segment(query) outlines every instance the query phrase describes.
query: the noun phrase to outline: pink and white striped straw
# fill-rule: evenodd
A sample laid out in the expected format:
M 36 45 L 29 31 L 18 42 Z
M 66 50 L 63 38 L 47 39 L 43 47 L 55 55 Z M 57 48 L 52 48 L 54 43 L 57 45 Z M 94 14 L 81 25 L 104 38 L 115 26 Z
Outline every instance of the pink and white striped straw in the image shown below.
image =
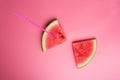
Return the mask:
M 48 33 L 48 35 L 55 38 L 55 35 L 54 35 L 46 30 L 41 26 L 36 23 L 32 20 L 28 18 L 17 13 L 14 13 L 14 15 L 25 20 L 26 21 L 27 21 L 32 24 L 34 25 L 43 31 Z

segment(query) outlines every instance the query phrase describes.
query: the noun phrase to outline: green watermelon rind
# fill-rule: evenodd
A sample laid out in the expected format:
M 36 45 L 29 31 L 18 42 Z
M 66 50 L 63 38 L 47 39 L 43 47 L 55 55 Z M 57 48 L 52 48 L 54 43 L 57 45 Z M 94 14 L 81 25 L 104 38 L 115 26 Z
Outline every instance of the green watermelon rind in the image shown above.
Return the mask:
M 49 36 L 48 33 L 44 32 L 42 36 L 42 51 L 45 52 L 46 50 L 46 37 Z M 47 31 L 49 32 L 51 29 L 52 27 L 53 29 L 54 25 L 58 25 L 58 23 L 57 19 L 53 20 L 46 28 Z
M 77 63 L 77 68 L 80 69 L 84 67 L 88 64 L 90 64 L 88 63 L 92 60 L 96 53 L 97 42 L 96 39 L 94 39 L 92 40 L 93 44 L 93 50 L 91 56 L 89 56 L 89 57 L 84 63 L 78 64 Z

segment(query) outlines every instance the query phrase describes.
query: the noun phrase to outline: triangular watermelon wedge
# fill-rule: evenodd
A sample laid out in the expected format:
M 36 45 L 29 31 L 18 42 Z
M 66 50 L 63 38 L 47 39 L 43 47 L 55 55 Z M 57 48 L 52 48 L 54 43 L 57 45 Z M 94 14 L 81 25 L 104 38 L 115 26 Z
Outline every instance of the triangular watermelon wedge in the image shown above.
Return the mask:
M 76 41 L 72 43 L 72 44 L 74 55 L 77 68 L 81 68 L 88 64 L 92 59 L 95 55 L 96 51 L 96 39 L 94 38 L 95 39 L 91 39 Z
M 57 19 L 56 19 L 52 21 L 47 25 L 46 30 L 51 33 L 55 36 L 55 38 L 49 35 L 47 34 L 49 33 L 43 32 L 42 39 L 42 49 L 44 53 L 45 51 L 54 47 L 61 44 L 66 41 L 66 37 L 64 32 L 62 28 Z

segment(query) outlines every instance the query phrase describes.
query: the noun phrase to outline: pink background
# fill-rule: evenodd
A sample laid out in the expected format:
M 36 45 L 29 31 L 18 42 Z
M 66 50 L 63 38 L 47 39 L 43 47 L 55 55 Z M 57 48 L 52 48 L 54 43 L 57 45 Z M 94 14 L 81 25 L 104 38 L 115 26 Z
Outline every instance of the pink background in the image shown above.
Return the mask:
M 0 80 L 120 80 L 120 24 L 120 0 L 0 0 Z M 53 18 L 58 18 L 62 26 L 67 37 L 67 42 L 48 51 L 44 53 L 42 53 L 41 48 L 41 32 L 38 28 L 27 22 L 13 15 L 14 11 L 21 14 L 27 16 L 36 22 L 43 26 L 45 26 L 46 23 Z M 76 69 L 74 58 L 72 50 L 71 43 L 73 41 L 82 39 L 91 38 L 92 37 L 96 37 L 98 42 L 96 55 L 92 61 L 85 67 L 81 69 Z

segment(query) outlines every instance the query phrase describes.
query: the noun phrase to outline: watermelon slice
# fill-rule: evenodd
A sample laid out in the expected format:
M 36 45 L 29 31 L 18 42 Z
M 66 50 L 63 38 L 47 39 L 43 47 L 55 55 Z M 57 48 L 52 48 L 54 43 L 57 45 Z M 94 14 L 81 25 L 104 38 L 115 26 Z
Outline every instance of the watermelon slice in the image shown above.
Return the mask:
M 43 32 L 42 39 L 42 49 L 45 53 L 45 51 L 54 47 L 60 44 L 61 44 L 66 41 L 66 38 L 63 30 L 58 22 L 59 21 L 55 19 L 55 20 L 52 21 L 47 25 L 46 30 L 51 33 L 55 36 L 55 38 L 51 36 L 47 35 L 49 34 L 45 32 Z
M 94 38 L 95 39 L 90 39 L 78 41 L 72 43 L 73 50 L 75 59 L 76 62 L 77 68 L 81 68 L 88 64 L 90 62 L 94 56 L 96 52 L 96 39 Z

